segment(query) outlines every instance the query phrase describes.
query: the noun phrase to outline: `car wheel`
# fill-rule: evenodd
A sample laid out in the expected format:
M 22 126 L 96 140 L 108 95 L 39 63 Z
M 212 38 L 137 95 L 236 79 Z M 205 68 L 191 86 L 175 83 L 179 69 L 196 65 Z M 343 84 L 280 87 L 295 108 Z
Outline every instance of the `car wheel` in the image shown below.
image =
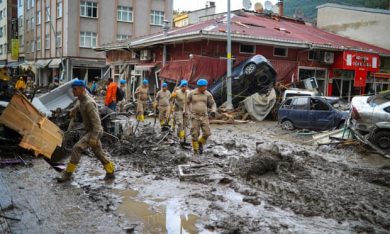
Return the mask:
M 244 74 L 247 75 L 249 75 L 255 72 L 256 68 L 256 64 L 252 63 L 249 63 L 249 64 L 245 66 L 244 70 Z
M 290 131 L 295 129 L 294 124 L 289 120 L 283 120 L 282 123 L 282 129 L 289 130 L 290 130 Z
M 372 137 L 373 140 L 372 143 L 381 149 L 386 151 L 390 152 L 390 131 L 377 131 Z

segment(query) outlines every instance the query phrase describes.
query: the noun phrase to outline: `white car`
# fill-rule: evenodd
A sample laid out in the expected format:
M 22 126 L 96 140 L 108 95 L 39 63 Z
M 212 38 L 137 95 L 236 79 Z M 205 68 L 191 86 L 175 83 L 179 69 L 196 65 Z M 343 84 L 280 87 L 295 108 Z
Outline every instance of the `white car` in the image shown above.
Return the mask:
M 368 133 L 374 128 L 376 123 L 383 122 L 390 122 L 390 90 L 373 96 L 357 96 L 353 97 L 351 104 L 351 121 L 352 125 L 355 129 L 364 133 Z

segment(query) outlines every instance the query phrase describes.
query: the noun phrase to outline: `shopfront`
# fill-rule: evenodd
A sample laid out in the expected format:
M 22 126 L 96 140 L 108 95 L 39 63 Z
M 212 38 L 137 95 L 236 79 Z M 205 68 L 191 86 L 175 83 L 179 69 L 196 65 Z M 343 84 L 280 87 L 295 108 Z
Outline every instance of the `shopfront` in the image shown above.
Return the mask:
M 350 101 L 353 96 L 358 95 L 362 95 L 367 94 L 367 87 L 374 82 L 371 78 L 372 74 L 373 74 L 379 71 L 380 64 L 380 60 L 379 55 L 375 54 L 361 52 L 351 51 L 344 51 L 335 56 L 335 62 L 332 66 L 329 73 L 330 78 L 328 88 L 328 95 L 333 96 L 337 96 Z

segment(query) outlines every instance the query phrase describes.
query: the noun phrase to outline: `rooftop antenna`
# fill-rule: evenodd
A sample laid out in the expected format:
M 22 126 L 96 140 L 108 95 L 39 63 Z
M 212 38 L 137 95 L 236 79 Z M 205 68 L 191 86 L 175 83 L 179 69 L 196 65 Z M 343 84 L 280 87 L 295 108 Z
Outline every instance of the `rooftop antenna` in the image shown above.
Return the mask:
M 267 2 L 266 0 L 264 4 L 265 12 L 267 13 L 271 13 L 273 9 L 273 5 L 271 1 L 267 0 Z
M 242 3 L 244 9 L 246 10 L 250 10 L 251 6 L 252 8 L 252 4 L 251 0 L 243 0 Z
M 263 13 L 264 8 L 263 7 L 262 3 L 260 2 L 256 2 L 254 5 L 255 12 L 259 13 Z

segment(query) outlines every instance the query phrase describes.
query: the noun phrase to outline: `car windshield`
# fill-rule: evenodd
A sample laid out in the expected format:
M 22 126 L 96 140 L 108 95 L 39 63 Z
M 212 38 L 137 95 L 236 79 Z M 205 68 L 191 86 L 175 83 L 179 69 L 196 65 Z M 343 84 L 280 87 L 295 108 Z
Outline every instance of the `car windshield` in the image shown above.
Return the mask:
M 296 93 L 287 93 L 286 96 L 286 98 L 292 97 L 303 96 L 312 96 L 310 94 Z
M 370 105 L 380 105 L 382 104 L 390 101 L 390 93 L 389 93 L 385 95 L 372 96 L 370 97 L 369 98 L 367 101 Z

